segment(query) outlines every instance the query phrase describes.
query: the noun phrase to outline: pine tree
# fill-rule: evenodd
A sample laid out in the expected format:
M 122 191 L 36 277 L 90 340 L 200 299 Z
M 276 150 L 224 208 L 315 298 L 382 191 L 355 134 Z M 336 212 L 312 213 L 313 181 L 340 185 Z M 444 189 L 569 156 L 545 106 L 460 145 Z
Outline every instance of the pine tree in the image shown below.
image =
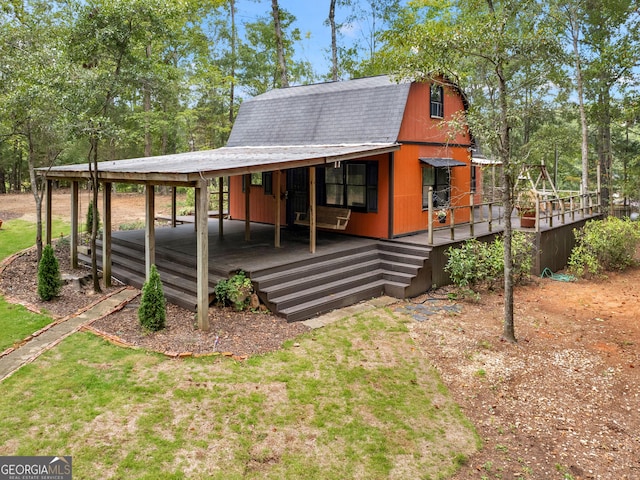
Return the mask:
M 159 274 L 155 265 L 152 265 L 149 278 L 143 286 L 141 302 L 138 311 L 138 317 L 140 322 L 143 327 L 151 331 L 159 331 L 165 327 L 166 313 L 166 302 L 163 291 L 162 283 Z
M 51 245 L 47 244 L 44 248 L 38 268 L 38 284 L 37 291 L 40 298 L 44 301 L 48 301 L 59 295 L 62 285 L 62 281 L 57 258 L 55 256 L 54 251 Z

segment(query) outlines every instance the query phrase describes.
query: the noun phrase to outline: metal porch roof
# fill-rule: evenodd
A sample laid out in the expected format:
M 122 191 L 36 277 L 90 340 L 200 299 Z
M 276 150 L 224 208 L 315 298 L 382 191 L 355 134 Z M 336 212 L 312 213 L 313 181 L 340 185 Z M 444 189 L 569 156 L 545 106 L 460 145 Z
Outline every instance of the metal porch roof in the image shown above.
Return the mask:
M 125 183 L 192 184 L 204 178 L 210 178 L 316 165 L 366 157 L 391 152 L 399 149 L 400 145 L 396 143 L 369 143 L 363 144 L 272 146 L 236 147 L 224 147 L 219 149 L 123 160 L 99 162 L 98 167 L 100 180 Z M 79 179 L 90 178 L 88 163 L 37 169 L 49 179 Z

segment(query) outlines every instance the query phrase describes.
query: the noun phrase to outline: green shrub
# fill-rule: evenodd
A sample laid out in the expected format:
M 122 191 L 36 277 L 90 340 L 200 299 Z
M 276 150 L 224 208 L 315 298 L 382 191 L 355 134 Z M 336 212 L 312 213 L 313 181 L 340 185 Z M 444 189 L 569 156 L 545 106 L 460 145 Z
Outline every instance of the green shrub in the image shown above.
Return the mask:
M 576 244 L 571 253 L 568 263 L 569 271 L 579 277 L 590 275 L 599 275 L 606 271 L 622 270 L 637 263 L 635 256 L 640 240 L 640 224 L 626 219 L 622 220 L 615 217 L 609 217 L 604 220 L 590 221 L 580 229 L 574 229 Z
M 152 331 L 159 331 L 165 327 L 166 315 L 166 302 L 163 291 L 162 283 L 159 274 L 155 265 L 152 264 L 149 279 L 143 284 L 142 295 L 138 312 L 138 317 L 141 324 L 145 329 Z
M 236 274 L 227 280 L 222 280 L 217 283 L 214 290 L 217 304 L 221 306 L 233 305 L 237 310 L 241 310 L 247 307 L 250 302 L 250 297 L 253 292 L 253 287 L 250 279 L 246 277 L 244 271 L 240 271 Z
M 60 294 L 62 283 L 58 260 L 55 256 L 53 248 L 49 243 L 44 247 L 38 268 L 38 282 L 37 291 L 40 298 L 44 301 L 49 301 Z
M 457 248 L 450 247 L 446 252 L 448 259 L 445 269 L 454 285 L 468 289 L 472 292 L 474 287 L 485 285 L 490 289 L 494 287 L 497 281 L 504 277 L 504 244 L 502 238 L 497 238 L 492 242 L 481 242 L 476 239 L 470 239 Z M 516 284 L 525 282 L 529 277 L 533 261 L 533 244 L 529 235 L 522 232 L 514 232 L 512 241 L 513 277 Z
M 85 223 L 85 230 L 88 234 L 92 232 L 93 219 L 94 211 L 97 218 L 98 224 L 98 230 L 100 226 L 100 217 L 98 208 L 94 208 L 93 201 L 91 201 L 88 206 Z

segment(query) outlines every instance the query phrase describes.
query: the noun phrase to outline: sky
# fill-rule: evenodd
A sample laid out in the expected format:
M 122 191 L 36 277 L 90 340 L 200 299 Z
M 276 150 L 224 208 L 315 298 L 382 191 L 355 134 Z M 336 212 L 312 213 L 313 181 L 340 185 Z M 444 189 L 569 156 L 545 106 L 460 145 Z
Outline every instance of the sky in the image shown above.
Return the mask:
M 297 47 L 297 56 L 301 59 L 310 61 L 318 75 L 327 74 L 330 70 L 330 50 L 331 42 L 330 27 L 324 24 L 328 17 L 329 11 L 329 0 L 279 0 L 279 6 L 296 17 L 294 26 L 299 28 L 304 39 L 301 46 Z M 257 18 L 271 16 L 271 0 L 236 0 L 237 22 L 254 22 Z M 341 41 L 346 42 L 361 35 L 359 25 L 353 25 L 348 28 L 343 28 Z M 338 23 L 345 18 L 349 12 L 337 7 L 336 12 L 336 19 Z

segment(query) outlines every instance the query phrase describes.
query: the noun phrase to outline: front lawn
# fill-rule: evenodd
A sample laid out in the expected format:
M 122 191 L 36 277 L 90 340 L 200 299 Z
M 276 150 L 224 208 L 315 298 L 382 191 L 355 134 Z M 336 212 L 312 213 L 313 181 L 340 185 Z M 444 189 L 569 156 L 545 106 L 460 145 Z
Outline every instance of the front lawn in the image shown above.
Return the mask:
M 239 362 L 219 356 L 180 360 L 140 351 L 118 348 L 89 333 L 77 333 L 0 384 L 0 418 L 0 455 L 73 455 L 74 476 L 78 478 L 225 478 L 284 478 L 327 479 L 446 478 L 479 447 L 479 438 L 452 400 L 433 368 L 408 335 L 404 320 L 381 308 L 346 319 L 302 336 L 277 352 Z

